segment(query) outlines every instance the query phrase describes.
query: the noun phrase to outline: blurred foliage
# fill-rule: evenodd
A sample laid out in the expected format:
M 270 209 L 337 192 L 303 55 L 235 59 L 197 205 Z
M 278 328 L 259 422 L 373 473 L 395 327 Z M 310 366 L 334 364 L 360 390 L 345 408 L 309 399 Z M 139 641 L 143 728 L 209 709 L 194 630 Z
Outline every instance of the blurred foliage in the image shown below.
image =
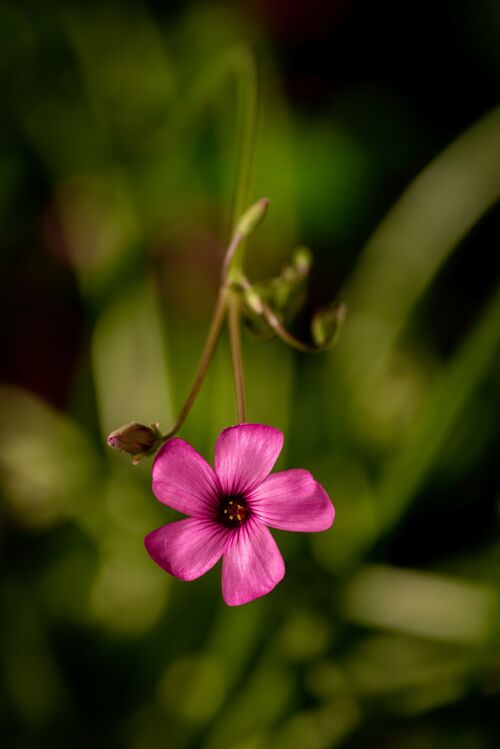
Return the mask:
M 11 748 L 82 746 L 227 749 L 433 748 L 496 749 L 500 676 L 499 399 L 500 299 L 498 247 L 500 224 L 500 112 L 498 108 L 500 16 L 494 2 L 443 3 L 443 8 L 405 5 L 404 12 L 388 4 L 329 3 L 173 3 L 38 4 L 0 3 L 0 165 L 2 386 L 0 390 L 0 597 L 0 746 Z M 109 431 L 132 420 L 171 426 L 193 377 L 217 288 L 241 157 L 253 149 L 246 115 L 255 117 L 250 46 L 258 50 L 261 97 L 254 166 L 240 177 L 250 195 L 272 200 L 266 221 L 247 245 L 246 267 L 253 281 L 276 277 L 288 267 L 293 248 L 306 242 L 314 255 L 310 285 L 297 287 L 312 314 L 294 322 L 300 335 L 315 312 L 335 297 L 348 303 L 348 316 L 335 349 L 313 358 L 288 350 L 277 339 L 244 336 L 249 420 L 274 424 L 285 432 L 285 450 L 278 467 L 306 466 L 327 487 L 337 508 L 333 529 L 310 537 L 275 533 L 288 565 L 285 580 L 271 595 L 238 609 L 222 604 L 219 569 L 188 585 L 171 578 L 153 564 L 143 549 L 143 535 L 176 516 L 150 494 L 150 461 L 134 467 L 104 444 Z M 214 438 L 235 419 L 229 353 L 225 337 L 182 435 L 210 460 Z M 419 73 L 407 67 L 415 50 L 405 35 L 412 20 L 418 44 Z

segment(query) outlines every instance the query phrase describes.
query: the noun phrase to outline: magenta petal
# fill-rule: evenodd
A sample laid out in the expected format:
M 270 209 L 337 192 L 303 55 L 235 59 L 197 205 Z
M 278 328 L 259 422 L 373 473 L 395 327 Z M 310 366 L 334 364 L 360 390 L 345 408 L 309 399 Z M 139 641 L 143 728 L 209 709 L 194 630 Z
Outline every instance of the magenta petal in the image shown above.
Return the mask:
M 249 491 L 258 486 L 270 473 L 281 451 L 283 443 L 283 436 L 280 431 L 270 426 L 258 424 L 242 424 L 227 429 L 222 432 L 216 442 L 214 463 L 216 472 L 224 492 L 228 495 L 236 496 Z
M 160 450 L 154 461 L 152 469 L 153 482 L 152 486 L 154 494 L 159 501 L 178 511 L 193 517 L 207 518 L 213 516 L 220 492 L 217 478 L 212 468 L 190 445 L 181 439 L 175 438 L 167 442 Z
M 244 604 L 269 592 L 281 581 L 285 573 L 285 567 L 284 562 L 276 543 L 268 529 L 255 519 L 251 519 L 231 535 L 225 551 L 223 561 L 222 584 L 223 597 L 226 603 L 231 606 Z
M 327 493 L 308 471 L 300 469 L 292 469 L 271 475 L 246 498 L 253 513 L 265 524 L 281 530 L 310 532 L 327 530 L 332 524 L 335 516 L 334 507 Z
M 208 520 L 188 518 L 161 527 L 147 535 L 145 539 L 145 545 L 148 552 L 154 561 L 167 572 L 185 581 L 196 579 L 206 573 L 221 557 L 228 539 L 228 530 L 222 526 Z

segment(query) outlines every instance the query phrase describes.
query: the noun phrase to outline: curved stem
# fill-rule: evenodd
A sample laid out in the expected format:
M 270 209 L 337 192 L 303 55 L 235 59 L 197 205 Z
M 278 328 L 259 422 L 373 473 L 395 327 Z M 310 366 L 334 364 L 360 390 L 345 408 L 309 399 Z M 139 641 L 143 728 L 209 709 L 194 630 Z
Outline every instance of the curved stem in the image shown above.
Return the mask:
M 190 411 L 198 393 L 212 358 L 215 349 L 226 311 L 227 303 L 227 290 L 221 286 L 219 292 L 211 324 L 201 358 L 197 373 L 191 390 L 178 418 L 171 430 L 162 437 L 162 442 L 166 441 L 176 434 L 186 419 Z
M 322 347 L 318 347 L 313 345 L 307 344 L 297 338 L 286 329 L 276 315 L 273 310 L 264 300 L 259 299 L 260 308 L 260 312 L 273 331 L 277 336 L 291 347 L 305 353 L 317 353 L 323 350 Z M 244 291 L 252 291 L 252 285 L 246 276 L 239 270 L 234 280 Z
M 236 400 L 237 410 L 237 417 L 238 423 L 245 423 L 245 401 L 244 382 L 243 367 L 241 347 L 240 322 L 240 303 L 238 297 L 233 293 L 231 293 L 228 306 L 228 320 L 230 344 Z
M 262 302 L 262 308 L 264 317 L 269 325 L 278 337 L 291 347 L 305 353 L 319 353 L 323 348 L 307 344 L 297 338 L 288 331 L 285 328 L 277 317 L 272 309 L 264 302 Z
M 221 274 L 221 283 L 226 284 L 228 279 L 229 273 L 233 264 L 234 258 L 237 250 L 240 244 L 243 240 L 243 236 L 236 231 L 234 234 L 228 247 L 224 259 Z

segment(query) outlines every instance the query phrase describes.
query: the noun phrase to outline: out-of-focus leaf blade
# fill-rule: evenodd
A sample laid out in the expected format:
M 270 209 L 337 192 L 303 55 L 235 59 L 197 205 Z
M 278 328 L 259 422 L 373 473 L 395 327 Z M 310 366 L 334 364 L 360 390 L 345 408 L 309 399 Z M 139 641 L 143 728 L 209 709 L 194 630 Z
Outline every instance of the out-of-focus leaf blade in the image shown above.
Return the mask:
M 65 517 L 74 516 L 79 508 L 80 501 L 90 493 L 99 471 L 99 461 L 86 435 L 69 417 L 58 412 L 28 392 L 14 387 L 2 385 L 0 389 L 0 466 L 1 482 L 7 507 L 19 523 L 31 527 L 46 527 Z
M 97 323 L 92 344 L 92 358 L 103 437 L 118 427 L 133 420 L 147 424 L 159 421 L 165 432 L 172 417 L 169 394 L 169 377 L 166 364 L 160 316 L 151 286 L 146 282 L 139 282 L 123 291 L 120 297 L 109 305 Z

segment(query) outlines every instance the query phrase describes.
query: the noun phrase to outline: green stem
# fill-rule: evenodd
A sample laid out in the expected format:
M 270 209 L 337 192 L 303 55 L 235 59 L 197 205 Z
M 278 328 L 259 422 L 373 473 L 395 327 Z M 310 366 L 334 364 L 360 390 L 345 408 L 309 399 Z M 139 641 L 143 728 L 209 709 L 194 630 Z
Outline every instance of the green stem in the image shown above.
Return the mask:
M 317 353 L 323 350 L 323 347 L 307 344 L 297 338 L 285 328 L 271 307 L 263 300 L 259 298 L 260 312 L 275 334 L 290 347 L 305 353 Z M 242 289 L 248 292 L 252 291 L 252 286 L 250 282 L 243 272 L 239 271 L 234 275 L 234 282 Z
M 231 214 L 231 229 L 232 239 L 227 252 L 223 270 L 223 278 L 226 285 L 232 271 L 241 267 L 243 262 L 244 238 L 236 229 L 237 223 L 250 202 L 249 198 L 257 128 L 258 104 L 257 71 L 254 58 L 248 50 L 242 50 L 237 60 L 238 109 L 239 153 L 236 183 Z M 243 366 L 241 350 L 240 319 L 240 301 L 232 292 L 229 301 L 229 314 L 228 318 L 229 336 L 236 400 L 238 424 L 245 422 L 245 400 Z
M 221 278 L 221 282 L 223 285 L 227 283 L 230 273 L 234 267 L 234 258 L 239 246 L 244 239 L 242 235 L 237 232 L 235 232 L 227 249 L 222 267 Z
M 303 342 L 288 331 L 282 324 L 272 309 L 263 301 L 262 306 L 263 314 L 265 319 L 278 338 L 279 338 L 288 345 L 293 348 L 304 353 L 317 353 L 323 350 L 321 347 L 310 345 Z
M 244 423 L 246 419 L 245 396 L 243 366 L 241 347 L 240 314 L 240 303 L 239 299 L 234 293 L 230 293 L 230 297 L 228 305 L 228 319 L 229 335 L 232 363 L 236 400 L 238 423 Z
M 177 420 L 169 432 L 162 436 L 162 442 L 166 441 L 176 434 L 185 421 L 192 407 L 203 381 L 214 353 L 219 335 L 225 316 L 227 305 L 227 290 L 221 286 L 217 300 L 211 324 L 198 369 L 192 388 Z
M 234 63 L 234 68 L 238 90 L 237 124 L 239 146 L 238 165 L 231 214 L 230 231 L 233 235 L 238 220 L 250 203 L 250 191 L 257 129 L 258 111 L 258 95 L 257 72 L 254 56 L 248 49 L 242 48 L 235 52 Z M 240 243 L 240 248 L 233 260 L 233 267 L 240 267 L 242 263 L 243 249 L 243 243 Z

